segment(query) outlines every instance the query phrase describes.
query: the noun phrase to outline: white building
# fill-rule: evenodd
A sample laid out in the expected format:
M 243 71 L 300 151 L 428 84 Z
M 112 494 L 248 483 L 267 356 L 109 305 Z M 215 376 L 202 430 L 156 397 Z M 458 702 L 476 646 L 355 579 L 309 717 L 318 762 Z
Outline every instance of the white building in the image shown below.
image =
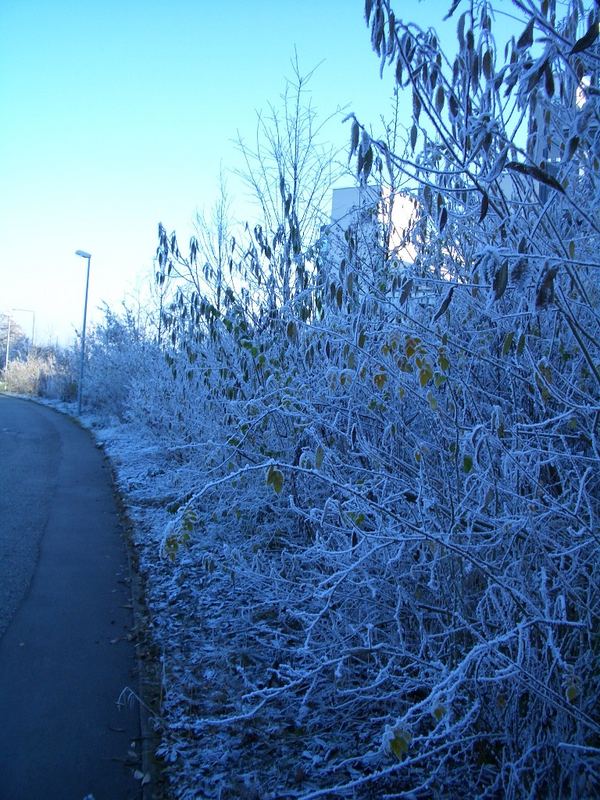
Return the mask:
M 344 242 L 346 233 L 352 226 L 360 242 L 381 253 L 385 252 L 387 258 L 393 257 L 404 263 L 413 263 L 415 254 L 414 248 L 410 240 L 410 232 L 416 216 L 416 201 L 409 195 L 403 192 L 392 195 L 387 187 L 370 185 L 362 187 L 351 187 L 334 189 L 332 197 L 331 228 L 334 239 Z

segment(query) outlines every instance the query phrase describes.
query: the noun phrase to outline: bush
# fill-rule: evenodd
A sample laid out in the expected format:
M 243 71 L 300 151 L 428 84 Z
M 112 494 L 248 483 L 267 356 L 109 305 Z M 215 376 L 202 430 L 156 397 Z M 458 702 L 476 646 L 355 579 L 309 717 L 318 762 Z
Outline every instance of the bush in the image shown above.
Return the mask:
M 31 353 L 25 360 L 15 360 L 10 362 L 8 369 L 4 371 L 4 382 L 6 391 L 22 394 L 47 397 L 61 400 L 67 402 L 74 400 L 76 393 L 76 384 L 73 377 L 73 356 L 71 352 L 57 348 L 52 349 L 48 348 Z
M 239 797 L 238 763 L 244 763 L 245 791 L 265 796 L 590 796 L 598 791 L 600 720 L 598 713 L 598 525 L 598 310 L 597 139 L 597 90 L 588 92 L 584 108 L 572 105 L 572 74 L 596 87 L 597 19 L 572 3 L 560 24 L 553 3 L 542 2 L 536 15 L 525 14 L 522 34 L 508 46 L 506 63 L 500 64 L 487 3 L 477 4 L 459 18 L 460 51 L 449 67 L 434 33 L 401 23 L 384 0 L 366 3 L 373 43 L 382 63 L 394 62 L 397 86 L 412 92 L 414 114 L 406 154 L 400 155 L 353 120 L 352 145 L 360 178 L 412 186 L 420 216 L 411 236 L 416 256 L 408 265 L 386 247 L 358 248 L 359 231 L 350 231 L 336 257 L 299 238 L 293 219 L 270 242 L 259 226 L 239 268 L 249 292 L 238 298 L 232 288 L 220 309 L 199 293 L 181 294 L 169 315 L 172 427 L 180 437 L 178 481 L 184 483 L 161 542 L 165 573 L 158 584 L 155 628 L 164 652 L 165 754 L 181 757 L 179 788 Z M 553 170 L 532 158 L 550 139 L 557 155 Z M 164 267 L 181 254 L 162 232 L 160 253 Z M 543 42 L 539 53 L 532 44 L 538 28 Z
M 351 144 L 362 183 L 376 176 L 393 194 L 403 182 L 412 192 L 419 218 L 409 232 L 414 255 L 408 263 L 383 233 L 363 238 L 360 223 L 335 245 L 303 239 L 283 168 L 273 192 L 282 213 L 276 228 L 257 225 L 242 248 L 228 250 L 231 285 L 226 288 L 220 263 L 217 289 L 172 278 L 198 274 L 198 241 L 187 259 L 161 226 L 158 258 L 161 289 L 174 288 L 162 317 L 160 346 L 148 344 L 131 320 L 110 316 L 91 338 L 88 393 L 91 404 L 129 420 L 155 443 L 130 457 L 143 462 L 132 492 L 154 491 L 151 524 L 164 523 L 158 555 L 150 538 L 143 560 L 163 674 L 163 755 L 171 761 L 177 796 L 262 797 L 590 797 L 598 794 L 600 774 L 598 520 L 598 266 L 597 17 L 571 2 L 562 21 L 547 0 L 523 17 L 523 30 L 500 64 L 488 3 L 473 3 L 458 20 L 459 53 L 447 60 L 436 35 L 399 21 L 386 0 L 367 0 L 367 17 L 381 66 L 393 62 L 395 83 L 413 95 L 413 120 L 403 154 L 352 119 Z M 592 75 L 584 106 L 572 104 L 573 75 L 584 92 L 586 75 Z M 552 165 L 533 157 L 548 145 L 558 155 Z

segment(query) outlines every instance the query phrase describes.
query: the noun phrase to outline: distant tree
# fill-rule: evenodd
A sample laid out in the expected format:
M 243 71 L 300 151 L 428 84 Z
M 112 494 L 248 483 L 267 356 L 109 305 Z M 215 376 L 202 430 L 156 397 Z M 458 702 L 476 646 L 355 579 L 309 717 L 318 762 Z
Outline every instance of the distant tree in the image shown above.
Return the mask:
M 310 100 L 309 85 L 314 71 L 302 75 L 296 54 L 292 63 L 293 77 L 288 81 L 279 106 L 272 104 L 267 112 L 259 112 L 254 144 L 250 146 L 240 135 L 237 142 L 244 161 L 244 167 L 239 173 L 248 186 L 259 207 L 259 223 L 253 231 L 258 253 L 267 259 L 266 269 L 272 306 L 288 304 L 293 297 L 306 288 L 307 280 L 304 253 L 319 238 L 321 226 L 329 221 L 331 187 L 343 170 L 337 162 L 335 150 L 321 140 L 325 127 L 340 111 L 336 111 L 331 116 L 320 119 Z
M 3 369 L 6 369 L 7 349 L 7 342 L 9 345 L 9 350 L 8 354 L 9 362 L 13 360 L 21 360 L 27 357 L 30 342 L 20 325 L 8 314 L 0 315 L 0 363 Z
M 320 120 L 311 104 L 307 88 L 312 74 L 302 75 L 297 58 L 292 62 L 293 78 L 287 82 L 279 108 L 271 104 L 268 113 L 259 113 L 254 146 L 250 146 L 240 135 L 238 143 L 245 166 L 238 172 L 249 188 L 256 207 L 256 220 L 246 223 L 243 231 L 232 219 L 231 206 L 225 181 L 221 176 L 220 195 L 209 218 L 198 215 L 196 235 L 191 237 L 187 252 L 182 252 L 175 232 L 168 234 L 163 225 L 159 226 L 158 264 L 157 279 L 162 286 L 172 286 L 172 308 L 165 308 L 164 316 L 168 328 L 195 319 L 200 304 L 221 314 L 232 305 L 242 308 L 260 325 L 266 325 L 294 300 L 302 306 L 305 317 L 309 317 L 314 298 L 309 290 L 315 268 L 313 247 L 324 223 L 329 222 L 330 186 L 344 169 L 336 163 L 334 150 L 322 141 L 323 129 L 331 117 Z M 171 340 L 178 339 L 171 329 Z
M 159 269 L 156 275 L 157 283 L 164 293 L 179 288 L 188 298 L 192 293 L 209 298 L 220 309 L 224 290 L 226 286 L 226 270 L 228 266 L 232 269 L 231 259 L 235 246 L 233 242 L 233 224 L 231 216 L 231 200 L 229 195 L 225 176 L 221 170 L 219 178 L 219 194 L 209 214 L 197 211 L 195 227 L 196 233 L 190 238 L 188 255 L 180 253 L 176 235 L 172 233 L 169 237 L 163 225 L 159 225 L 159 242 L 157 257 Z
M 209 217 L 199 211 L 196 216 L 196 240 L 198 250 L 204 262 L 202 270 L 203 281 L 199 280 L 198 271 L 199 256 L 195 261 L 193 266 L 196 271 L 196 279 L 194 284 L 198 293 L 206 293 L 210 288 L 214 295 L 213 300 L 217 311 L 221 312 L 224 293 L 228 285 L 227 276 L 227 271 L 231 261 L 234 248 L 233 237 L 232 205 L 225 176 L 222 170 L 219 176 L 219 193 Z M 228 272 L 231 276 L 231 267 Z

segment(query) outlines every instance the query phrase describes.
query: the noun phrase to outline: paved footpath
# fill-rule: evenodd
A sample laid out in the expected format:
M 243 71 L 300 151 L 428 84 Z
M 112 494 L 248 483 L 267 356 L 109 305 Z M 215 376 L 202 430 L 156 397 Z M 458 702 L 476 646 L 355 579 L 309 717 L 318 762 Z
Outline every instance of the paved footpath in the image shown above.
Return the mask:
M 127 637 L 132 625 L 126 553 L 107 463 L 89 435 L 70 418 L 33 403 L 0 395 L 0 800 L 81 800 L 88 795 L 97 800 L 128 800 L 140 797 L 140 782 L 134 779 L 128 756 L 131 742 L 139 742 L 139 713 L 136 707 L 118 707 L 117 701 L 124 687 L 137 688 L 134 647 Z

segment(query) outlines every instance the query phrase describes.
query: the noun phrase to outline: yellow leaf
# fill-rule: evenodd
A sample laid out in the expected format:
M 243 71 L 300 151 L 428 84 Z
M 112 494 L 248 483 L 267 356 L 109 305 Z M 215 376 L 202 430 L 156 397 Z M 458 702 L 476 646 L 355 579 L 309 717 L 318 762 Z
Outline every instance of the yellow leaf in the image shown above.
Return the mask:
M 376 386 L 379 390 L 382 390 L 386 382 L 387 378 L 385 372 L 380 372 L 375 374 L 373 379 Z
M 419 382 L 421 387 L 425 387 L 431 379 L 433 375 L 432 371 L 429 365 L 425 365 L 420 371 L 419 376 Z
M 407 337 L 405 345 L 405 352 L 406 356 L 410 358 L 415 352 L 417 346 L 420 340 L 415 337 Z

